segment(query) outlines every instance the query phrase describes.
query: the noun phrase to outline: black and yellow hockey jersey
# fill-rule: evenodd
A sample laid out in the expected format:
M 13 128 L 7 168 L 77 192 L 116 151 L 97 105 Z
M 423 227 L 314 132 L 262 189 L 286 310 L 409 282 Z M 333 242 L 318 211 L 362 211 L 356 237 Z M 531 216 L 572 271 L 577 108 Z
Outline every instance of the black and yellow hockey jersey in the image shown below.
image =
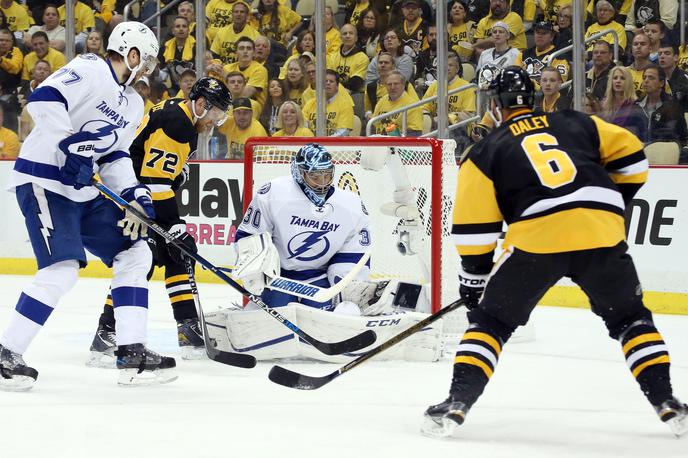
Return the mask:
M 471 263 L 488 257 L 491 266 L 492 255 L 504 221 L 508 224 L 504 245 L 532 253 L 556 253 L 614 246 L 625 239 L 624 207 L 647 179 L 648 165 L 640 140 L 627 130 L 591 116 L 569 110 L 545 114 L 520 109 L 508 120 L 470 150 L 460 166 L 453 219 L 452 235 L 462 261 Z
M 523 51 L 513 64 L 523 67 L 528 72 L 532 79 L 539 81 L 542 69 L 548 66 L 546 62 L 551 54 L 558 50 L 552 45 L 543 51 L 538 51 L 536 47 L 532 47 Z M 548 65 L 558 70 L 562 77 L 563 82 L 567 80 L 569 76 L 569 63 L 564 59 L 560 57 L 552 60 Z
M 151 190 L 154 201 L 174 198 L 173 183 L 182 171 L 183 167 L 196 150 L 198 136 L 192 114 L 185 104 L 183 99 L 169 99 L 154 106 L 144 118 L 137 131 L 136 137 L 131 146 L 130 153 L 135 170 L 140 182 L 147 185 Z

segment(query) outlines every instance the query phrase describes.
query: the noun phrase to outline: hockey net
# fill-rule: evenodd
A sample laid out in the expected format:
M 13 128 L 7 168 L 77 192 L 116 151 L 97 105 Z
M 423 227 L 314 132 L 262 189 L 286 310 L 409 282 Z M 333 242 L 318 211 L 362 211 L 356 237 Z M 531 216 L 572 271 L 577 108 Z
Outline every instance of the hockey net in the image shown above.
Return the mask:
M 426 285 L 430 293 L 428 299 L 433 311 L 458 299 L 457 272 L 458 258 L 450 236 L 452 210 L 458 169 L 455 157 L 455 142 L 451 140 L 442 141 L 426 138 L 382 137 L 330 137 L 316 138 L 274 137 L 249 139 L 245 147 L 244 206 L 248 205 L 251 196 L 266 182 L 280 176 L 289 175 L 292 157 L 303 144 L 316 142 L 325 146 L 332 155 L 336 165 L 334 183 L 341 188 L 355 192 L 360 196 L 370 215 L 371 234 L 373 245 L 371 259 L 371 271 L 374 279 L 398 279 Z M 361 164 L 362 154 L 386 154 L 391 151 L 399 156 L 410 182 L 419 214 L 419 255 L 403 255 L 398 249 L 400 218 L 386 215 L 380 210 L 383 204 L 394 201 L 395 183 L 387 167 L 377 171 L 365 170 Z

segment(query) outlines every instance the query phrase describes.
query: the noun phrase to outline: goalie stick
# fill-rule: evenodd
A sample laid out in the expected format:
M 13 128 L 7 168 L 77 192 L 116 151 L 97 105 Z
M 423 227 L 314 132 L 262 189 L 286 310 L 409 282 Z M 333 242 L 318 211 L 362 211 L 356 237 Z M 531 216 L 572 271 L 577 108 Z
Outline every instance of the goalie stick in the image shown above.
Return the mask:
M 324 302 L 333 298 L 342 292 L 347 285 L 352 281 L 367 262 L 371 255 L 371 251 L 369 249 L 347 274 L 339 281 L 335 284 L 327 288 L 279 276 L 273 278 L 265 287 L 274 290 L 316 302 Z M 231 272 L 231 269 L 220 268 L 224 271 Z
M 256 358 L 249 354 L 229 352 L 218 350 L 210 338 L 199 296 L 195 277 L 194 268 L 190 259 L 187 256 L 185 264 L 189 278 L 189 282 L 193 298 L 198 310 L 198 313 L 202 329 L 206 353 L 209 359 L 220 363 L 238 367 L 250 369 L 256 366 L 257 362 Z
M 375 342 L 377 336 L 371 329 L 340 342 L 328 343 L 317 340 L 305 332 L 274 309 L 269 307 L 259 296 L 251 293 L 238 283 L 200 255 L 189 251 L 186 246 L 178 242 L 176 238 L 151 219 L 130 204 L 125 200 L 94 177 L 91 182 L 98 190 L 111 199 L 118 205 L 131 213 L 139 220 L 181 251 L 187 256 L 193 259 L 207 269 L 211 271 L 219 278 L 253 302 L 260 308 L 288 328 L 302 339 L 324 354 L 335 355 L 358 350 L 366 347 Z
M 393 337 L 343 366 L 335 371 L 327 375 L 319 377 L 315 377 L 297 373 L 276 365 L 271 368 L 268 378 L 273 382 L 286 387 L 302 390 L 315 390 L 325 385 L 341 375 L 400 342 L 408 337 L 439 319 L 448 313 L 464 305 L 463 299 L 459 299 L 446 307 L 431 315 Z

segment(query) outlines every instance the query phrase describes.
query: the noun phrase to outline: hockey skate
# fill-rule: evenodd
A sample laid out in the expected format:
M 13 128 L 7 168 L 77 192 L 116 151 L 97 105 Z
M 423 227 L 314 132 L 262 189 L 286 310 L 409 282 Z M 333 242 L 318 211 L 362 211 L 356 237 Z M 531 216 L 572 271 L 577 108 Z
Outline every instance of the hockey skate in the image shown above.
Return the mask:
M 116 336 L 114 328 L 107 325 L 99 324 L 97 331 L 93 339 L 90 349 L 91 354 L 86 363 L 86 367 L 111 368 L 116 368 L 116 362 L 115 352 L 116 348 Z
M 178 342 L 181 350 L 181 358 L 185 360 L 193 360 L 202 359 L 207 357 L 205 347 L 203 336 L 200 327 L 198 319 L 185 319 L 177 323 Z
M 439 404 L 431 406 L 424 412 L 424 422 L 421 428 L 421 433 L 430 437 L 447 437 L 452 435 L 458 426 L 462 425 L 470 407 L 451 396 Z
M 115 353 L 117 357 L 116 365 L 120 373 L 118 383 L 121 386 L 141 386 L 168 383 L 177 379 L 176 369 L 176 363 L 174 358 L 162 356 L 148 349 L 142 344 L 120 345 Z
M 688 433 L 688 405 L 681 403 L 677 398 L 672 398 L 672 399 L 665 401 L 659 405 L 654 407 L 661 421 L 665 422 L 677 437 L 681 437 Z
M 32 388 L 38 376 L 38 372 L 33 368 L 26 365 L 21 355 L 10 350 L 0 345 L 0 390 L 9 391 L 26 391 Z

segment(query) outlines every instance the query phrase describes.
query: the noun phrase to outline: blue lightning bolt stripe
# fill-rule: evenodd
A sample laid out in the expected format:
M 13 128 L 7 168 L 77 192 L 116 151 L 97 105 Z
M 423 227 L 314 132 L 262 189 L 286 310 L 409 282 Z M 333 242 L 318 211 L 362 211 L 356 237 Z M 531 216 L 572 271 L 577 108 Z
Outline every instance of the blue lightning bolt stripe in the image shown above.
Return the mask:
M 322 238 L 328 231 L 320 231 L 316 232 L 310 234 L 309 236 L 305 238 L 301 245 L 297 248 L 289 258 L 290 259 L 298 256 L 309 250 L 311 247 L 313 245 L 322 239 Z
M 100 166 L 107 163 L 110 163 L 122 158 L 129 157 L 129 155 L 126 151 L 117 150 L 101 157 L 96 163 Z

